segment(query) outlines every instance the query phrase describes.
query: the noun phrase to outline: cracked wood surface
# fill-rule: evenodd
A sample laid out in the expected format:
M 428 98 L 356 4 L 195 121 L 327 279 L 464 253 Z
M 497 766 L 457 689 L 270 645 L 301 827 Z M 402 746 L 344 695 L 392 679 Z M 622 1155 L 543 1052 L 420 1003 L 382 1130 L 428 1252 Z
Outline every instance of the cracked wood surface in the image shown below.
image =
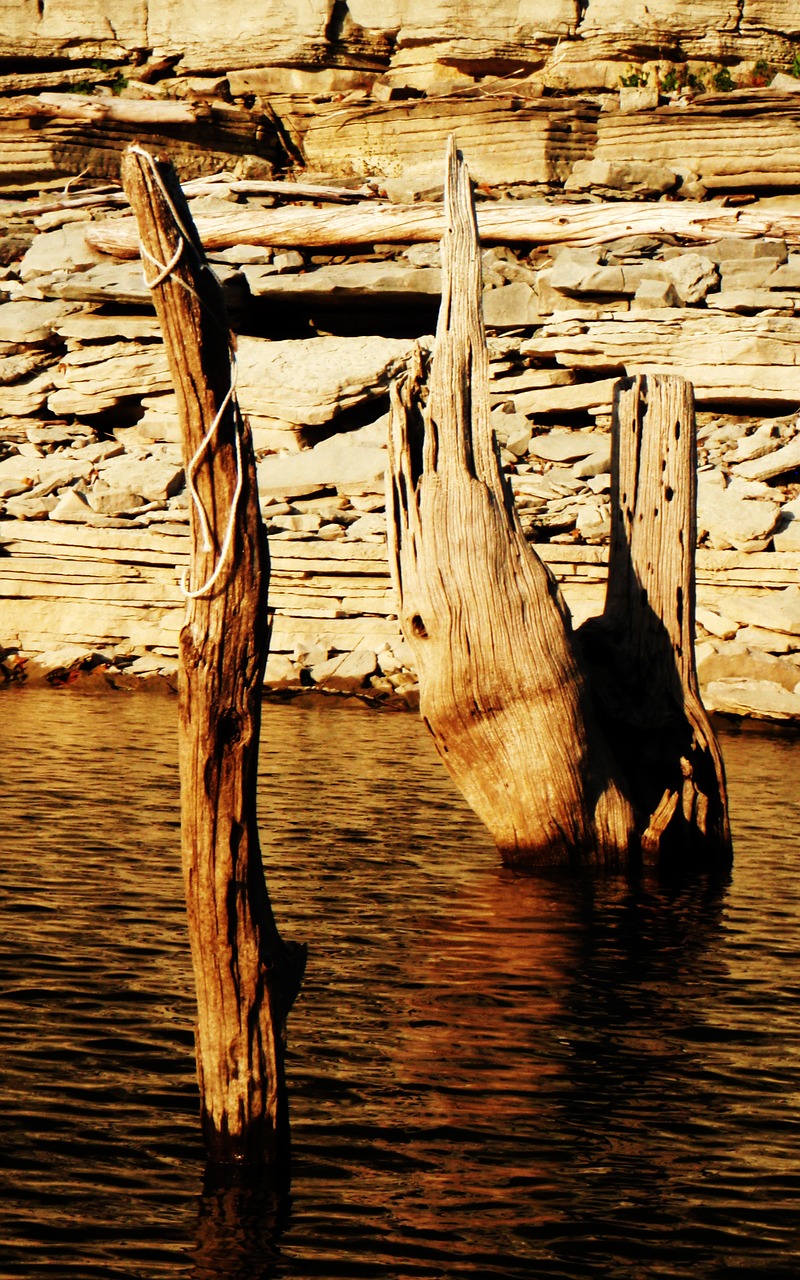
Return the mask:
M 204 1136 L 212 1161 L 256 1163 L 279 1158 L 285 1121 L 282 1035 L 285 1018 L 298 990 L 306 950 L 281 940 L 273 917 L 262 866 L 256 818 L 256 777 L 259 744 L 261 688 L 268 647 L 268 549 L 258 503 L 254 455 L 248 427 L 232 398 L 197 465 L 194 482 L 208 522 L 209 546 L 206 550 L 198 511 L 192 509 L 190 589 L 208 581 L 219 561 L 232 508 L 235 516 L 230 554 L 213 589 L 189 601 L 180 640 L 179 709 L 182 851 L 189 929 L 198 1001 L 196 1048 Z M 178 401 L 187 466 L 225 400 L 231 384 L 230 338 L 219 286 L 207 265 L 172 167 L 132 151 L 124 157 L 123 182 L 140 224 L 148 277 L 157 275 L 153 260 L 169 265 L 181 245 L 180 259 L 153 292 Z M 241 459 L 237 468 L 237 432 Z
M 606 601 L 602 618 L 589 620 L 579 632 L 591 661 L 593 689 L 601 722 L 623 767 L 640 811 L 651 815 L 641 837 L 646 859 L 698 857 L 701 862 L 727 862 L 731 854 L 724 767 L 716 738 L 700 698 L 695 661 L 696 437 L 692 385 L 680 377 L 638 377 L 620 383 L 615 397 L 612 472 L 612 528 Z
M 421 711 L 443 760 L 469 802 L 490 829 L 506 861 L 566 865 L 590 861 L 614 865 L 625 857 L 633 829 L 633 814 L 595 727 L 586 684 L 572 644 L 569 617 L 553 577 L 526 544 L 511 497 L 502 479 L 489 422 L 488 359 L 481 315 L 480 255 L 467 173 L 451 142 L 446 180 L 448 228 L 443 241 L 443 297 L 427 402 L 421 356 L 393 397 L 388 515 L 390 556 L 400 603 L 400 620 L 419 670 Z
M 701 244 L 725 237 L 774 237 L 800 243 L 800 214 L 785 210 L 762 211 L 727 207 L 721 203 L 687 201 L 651 204 L 638 202 L 547 204 L 522 201 L 505 203 L 487 202 L 477 209 L 478 232 L 483 243 L 514 243 L 595 245 L 630 235 L 677 235 Z M 299 206 L 232 213 L 221 217 L 197 218 L 197 229 L 206 249 L 215 251 L 243 243 L 276 247 L 425 242 L 441 239 L 446 224 L 442 204 L 393 205 L 386 203 L 366 202 L 348 208 L 316 209 Z M 97 250 L 121 257 L 135 257 L 138 252 L 138 236 L 133 219 L 120 219 L 87 227 L 86 242 Z
M 451 138 L 447 165 L 442 303 L 430 373 L 419 349 L 406 376 L 393 389 L 387 517 L 390 561 L 400 604 L 400 621 L 420 677 L 420 709 L 444 762 L 470 804 L 489 828 L 504 859 L 511 864 L 618 867 L 666 859 L 725 865 L 731 859 L 724 776 L 717 744 L 699 697 L 694 660 L 695 432 L 691 386 L 678 377 L 652 378 L 622 385 L 615 399 L 614 528 L 605 614 L 575 637 L 555 580 L 524 539 L 511 492 L 501 474 L 489 418 L 488 358 L 482 320 L 480 251 L 468 177 Z

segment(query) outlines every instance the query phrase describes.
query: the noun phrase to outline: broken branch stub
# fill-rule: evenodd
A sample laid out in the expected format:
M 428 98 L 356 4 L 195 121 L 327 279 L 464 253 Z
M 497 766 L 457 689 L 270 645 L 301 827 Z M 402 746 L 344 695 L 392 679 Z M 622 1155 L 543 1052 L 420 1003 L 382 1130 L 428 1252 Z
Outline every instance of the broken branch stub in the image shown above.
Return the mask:
M 207 263 L 173 168 L 135 147 L 122 160 L 123 185 L 138 219 L 145 275 L 152 288 L 178 402 L 191 507 L 191 565 L 187 591 L 187 615 L 180 639 L 179 696 L 182 856 L 190 938 L 197 994 L 196 1054 L 204 1136 L 211 1160 L 220 1163 L 260 1163 L 280 1158 L 287 1124 L 282 1042 L 285 1019 L 300 987 L 306 948 L 281 940 L 273 917 L 262 866 L 256 815 L 256 790 L 262 682 L 268 647 L 267 593 L 269 570 L 266 536 L 259 509 L 254 455 L 249 429 L 237 406 L 232 379 L 235 363 L 220 287 Z
M 620 864 L 626 857 L 634 830 L 634 814 L 597 729 L 584 676 L 572 640 L 570 619 L 554 579 L 525 541 L 510 491 L 503 479 L 489 421 L 488 358 L 482 320 L 480 254 L 468 175 L 451 139 L 447 164 L 442 300 L 428 391 L 420 352 L 404 381 L 393 389 L 388 514 L 390 553 L 403 631 L 414 652 L 420 680 L 421 711 L 442 758 L 472 807 L 488 826 L 506 861 L 537 865 Z

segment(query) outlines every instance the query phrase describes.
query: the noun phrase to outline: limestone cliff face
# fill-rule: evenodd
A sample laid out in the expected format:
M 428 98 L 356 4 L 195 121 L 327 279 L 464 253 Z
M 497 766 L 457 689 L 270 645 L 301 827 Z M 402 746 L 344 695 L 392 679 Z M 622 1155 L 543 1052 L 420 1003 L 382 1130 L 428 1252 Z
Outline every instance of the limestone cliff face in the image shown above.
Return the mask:
M 524 528 L 560 582 L 577 623 L 601 610 L 609 513 L 611 398 L 620 373 L 678 371 L 694 383 L 700 430 L 699 666 L 707 704 L 740 715 L 800 719 L 800 254 L 794 220 L 800 203 L 800 8 L 799 0 L 214 0 L 0 0 L 0 378 L 4 427 L 0 458 L 0 682 L 29 673 L 51 681 L 173 679 L 188 512 L 182 477 L 177 408 L 139 265 L 108 260 L 101 232 L 125 230 L 113 184 L 129 142 L 169 154 L 202 225 L 263 216 L 275 202 L 366 199 L 379 208 L 438 197 L 447 135 L 463 149 L 484 210 L 552 201 L 604 201 L 601 244 L 573 248 L 514 240 L 484 249 L 484 315 L 492 338 L 492 420 Z M 271 539 L 273 627 L 268 682 L 275 687 L 357 690 L 371 697 L 414 701 L 417 679 L 399 630 L 386 561 L 384 499 L 386 386 L 415 333 L 430 332 L 440 283 L 435 245 L 353 241 L 353 253 L 315 238 L 254 240 L 251 232 L 216 245 L 213 258 L 239 338 L 239 394 L 258 448 L 260 492 Z M 620 199 L 667 211 L 717 194 L 790 221 L 764 241 L 721 240 L 691 248 L 664 231 L 634 235 Z
M 325 67 L 336 66 L 390 70 L 436 62 L 458 69 L 462 64 L 499 74 L 521 68 L 539 69 L 552 84 L 570 88 L 607 87 L 609 63 L 617 68 L 627 59 L 789 60 L 800 31 L 800 9 L 795 0 L 626 0 L 433 0 L 222 0 L 212 5 L 192 0 L 0 0 L 0 58 L 123 59 L 146 52 L 178 61 L 182 72 L 220 72 L 259 66 Z
M 147 0 L 123 0 L 122 4 L 109 0 L 59 0 L 55 3 L 44 0 L 2 0 L 0 7 L 0 56 L 7 58 L 53 57 L 78 55 L 114 58 L 124 57 L 129 51 L 147 46 Z
M 574 34 L 578 23 L 579 7 L 577 0 L 501 0 L 488 6 L 477 0 L 368 0 L 349 0 L 347 5 L 353 22 L 368 30 L 396 31 L 399 46 L 423 41 L 437 44 L 448 41 L 498 48 L 516 49 L 534 45 L 544 37 L 563 37 Z
M 267 4 L 235 0 L 219 0 L 213 5 L 184 0 L 150 3 L 144 0 L 4 0 L 0 6 L 0 57 L 84 57 L 123 58 L 134 51 L 153 50 L 162 55 L 184 57 L 187 67 L 210 68 L 253 65 L 260 62 L 319 62 L 326 47 L 326 35 L 335 0 L 268 0 Z
M 328 46 L 326 34 L 334 6 L 333 0 L 270 0 L 260 3 L 249 0 L 220 0 L 212 5 L 196 0 L 167 0 L 167 3 L 150 3 L 147 21 L 147 46 L 166 56 L 180 55 L 187 70 L 216 70 L 261 64 L 302 62 L 313 65 L 324 61 Z

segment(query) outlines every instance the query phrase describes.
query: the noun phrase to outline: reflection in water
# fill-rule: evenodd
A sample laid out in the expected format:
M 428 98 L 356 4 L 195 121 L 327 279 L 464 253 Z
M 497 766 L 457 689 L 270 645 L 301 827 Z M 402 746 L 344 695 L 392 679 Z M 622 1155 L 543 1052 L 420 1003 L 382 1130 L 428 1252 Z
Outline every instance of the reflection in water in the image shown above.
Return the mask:
M 288 1069 L 294 1157 L 290 1195 L 263 1185 L 222 1186 L 204 1181 L 191 1044 L 193 998 L 181 897 L 173 702 L 10 690 L 0 696 L 3 772 L 0 968 L 0 1183 L 0 1276 L 231 1279 L 370 1277 L 794 1276 L 798 1246 L 800 895 L 795 865 L 798 820 L 797 739 L 726 735 L 737 857 L 731 882 L 568 882 L 505 872 L 477 820 L 463 807 L 416 719 L 336 707 L 267 706 L 262 757 L 261 812 L 268 879 L 282 931 L 311 945 L 306 983 L 289 1020 Z
M 287 1192 L 277 1191 L 267 1178 L 251 1178 L 239 1183 L 228 1174 L 216 1180 L 207 1170 L 199 1208 L 191 1280 L 265 1280 L 275 1274 L 275 1265 L 280 1259 L 278 1242 L 287 1223 L 289 1201 Z

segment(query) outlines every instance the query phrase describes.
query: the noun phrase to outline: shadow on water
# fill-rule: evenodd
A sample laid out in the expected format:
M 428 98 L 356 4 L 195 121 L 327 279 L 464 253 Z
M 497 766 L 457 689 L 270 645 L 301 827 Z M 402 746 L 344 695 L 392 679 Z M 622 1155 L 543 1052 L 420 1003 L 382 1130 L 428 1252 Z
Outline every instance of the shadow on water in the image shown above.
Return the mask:
M 732 879 L 567 882 L 503 871 L 478 822 L 465 810 L 413 717 L 282 706 L 265 708 L 260 805 L 267 878 L 282 932 L 311 946 L 305 984 L 289 1019 L 287 1057 L 293 1144 L 291 1197 L 263 1179 L 238 1183 L 203 1174 L 192 1047 L 193 995 L 180 880 L 173 702 L 26 692 L 0 697 L 4 760 L 0 889 L 0 1277 L 60 1280 L 257 1280 L 381 1276 L 382 1280 L 691 1277 L 795 1276 L 800 1243 L 796 1210 L 800 1140 L 800 884 L 795 867 L 800 814 L 794 743 L 725 737 L 737 844 Z

